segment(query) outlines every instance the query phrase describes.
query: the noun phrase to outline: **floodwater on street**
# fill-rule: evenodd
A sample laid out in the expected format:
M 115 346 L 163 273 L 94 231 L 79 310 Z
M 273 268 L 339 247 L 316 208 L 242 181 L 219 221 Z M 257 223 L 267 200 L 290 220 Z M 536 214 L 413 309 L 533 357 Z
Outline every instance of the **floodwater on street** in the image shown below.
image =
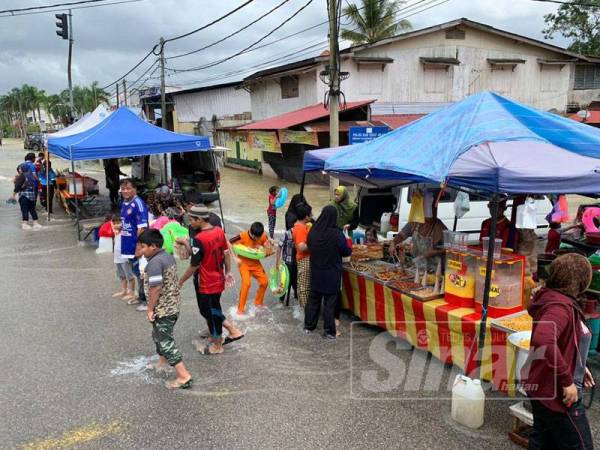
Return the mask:
M 300 185 L 248 172 L 224 167 L 221 171 L 221 192 L 224 214 L 227 220 L 234 223 L 247 225 L 255 221 L 259 221 L 267 224 L 268 189 L 274 185 L 285 186 L 288 190 L 288 204 L 291 196 L 300 192 Z M 325 186 L 306 186 L 304 192 L 306 199 L 313 208 L 313 214 L 316 219 L 322 208 L 329 202 L 329 189 Z M 287 208 L 287 204 L 277 212 L 277 232 L 282 232 L 285 226 L 284 217 Z M 211 205 L 212 209 L 218 205 Z
M 507 408 L 519 400 L 487 391 L 484 426 L 474 431 L 451 420 L 449 395 L 456 372 L 380 329 L 357 322 L 347 314 L 342 316 L 341 337 L 334 342 L 323 340 L 320 332 L 304 335 L 302 316 L 295 307 L 285 307 L 269 291 L 265 299 L 266 310 L 251 309 L 244 321 L 231 314 L 237 303 L 241 278 L 235 269 L 236 285 L 222 294 L 223 310 L 246 335 L 241 341 L 231 344 L 221 356 L 199 355 L 193 343 L 205 329 L 205 320 L 199 315 L 191 281 L 184 286 L 175 338 L 195 382 L 191 390 L 172 392 L 164 388 L 165 376 L 146 370 L 147 363 L 157 361 L 150 327 L 144 313 L 110 295 L 118 289 L 112 254 L 97 255 L 92 245 L 78 245 L 72 223 L 57 206 L 56 219 L 39 231 L 21 231 L 18 207 L 4 203 L 12 191 L 13 171 L 26 152 L 19 141 L 5 141 L 0 151 L 0 249 L 3 319 L 0 329 L 0 360 L 4 361 L 0 391 L 0 449 L 57 449 L 61 448 L 112 449 L 217 448 L 373 448 L 419 448 L 453 450 L 518 450 L 506 435 L 513 424 Z M 266 220 L 266 191 L 273 181 L 253 174 L 227 169 L 223 171 L 223 206 L 228 225 L 245 226 L 253 220 Z M 308 198 L 317 211 L 328 201 L 326 187 L 308 188 Z M 421 372 L 427 367 L 424 387 L 407 387 L 414 379 L 403 380 L 405 367 Z M 600 437 L 600 402 L 596 401 L 588 411 L 594 439 Z M 103 173 L 96 164 L 82 169 L 104 183 Z M 64 169 L 69 163 L 55 159 L 55 168 Z M 180 274 L 188 267 L 188 261 L 178 261 Z M 274 260 L 264 260 L 268 271 Z

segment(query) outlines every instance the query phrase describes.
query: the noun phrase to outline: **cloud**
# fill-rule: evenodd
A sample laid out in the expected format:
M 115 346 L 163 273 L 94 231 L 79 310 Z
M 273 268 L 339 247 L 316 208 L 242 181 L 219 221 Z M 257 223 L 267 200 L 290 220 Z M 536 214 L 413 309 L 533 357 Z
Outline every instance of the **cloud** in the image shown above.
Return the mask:
M 170 37 L 195 29 L 239 5 L 242 1 L 182 0 L 144 0 L 139 2 L 73 11 L 73 27 L 75 43 L 73 57 L 73 84 L 86 85 L 97 79 L 102 85 L 110 83 L 126 72 L 156 44 L 161 36 Z M 0 94 L 25 83 L 32 84 L 51 93 L 58 92 L 66 87 L 67 42 L 56 36 L 54 13 L 0 18 Z M 529 0 L 450 0 L 449 2 L 408 18 L 416 29 L 461 17 L 465 17 L 503 29 L 542 40 L 543 15 L 556 9 L 556 5 L 539 3 Z M 167 85 L 187 86 L 200 83 L 215 83 L 237 79 L 262 68 L 259 64 L 279 58 L 273 65 L 288 62 L 285 56 L 293 52 L 297 58 L 312 56 L 326 48 L 327 25 L 239 57 L 218 66 L 202 71 L 175 74 L 168 70 Z M 302 0 L 291 0 L 272 15 L 229 40 L 195 55 L 167 61 L 168 68 L 189 68 L 213 62 L 236 53 L 274 28 L 306 2 Z M 192 36 L 167 44 L 166 55 L 170 56 L 195 49 L 224 37 L 269 10 L 282 0 L 259 0 L 221 23 Z M 310 6 L 265 42 L 277 41 L 280 37 L 327 20 L 325 0 L 314 0 Z M 139 77 L 157 58 L 153 57 L 127 78 L 130 83 Z M 2 8 L 23 7 L 23 0 L 2 1 Z M 26 5 L 49 4 L 49 0 L 29 0 Z M 554 45 L 567 45 L 563 39 L 555 39 Z M 149 79 L 146 84 L 157 85 L 158 79 Z M 245 69 L 245 73 L 230 74 Z M 408 0 L 410 5 L 417 0 Z

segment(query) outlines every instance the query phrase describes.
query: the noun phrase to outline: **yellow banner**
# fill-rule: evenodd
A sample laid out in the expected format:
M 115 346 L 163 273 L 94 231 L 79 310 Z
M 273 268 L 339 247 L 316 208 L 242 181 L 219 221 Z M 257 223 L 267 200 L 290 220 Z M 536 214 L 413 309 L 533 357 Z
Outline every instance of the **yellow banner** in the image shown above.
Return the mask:
M 281 149 L 279 141 L 276 132 L 258 131 L 249 132 L 249 141 L 251 148 L 262 151 L 266 152 L 281 153 Z
M 279 130 L 279 138 L 281 143 L 300 144 L 308 145 L 313 146 L 318 146 L 318 138 L 316 132 L 303 131 L 289 130 Z

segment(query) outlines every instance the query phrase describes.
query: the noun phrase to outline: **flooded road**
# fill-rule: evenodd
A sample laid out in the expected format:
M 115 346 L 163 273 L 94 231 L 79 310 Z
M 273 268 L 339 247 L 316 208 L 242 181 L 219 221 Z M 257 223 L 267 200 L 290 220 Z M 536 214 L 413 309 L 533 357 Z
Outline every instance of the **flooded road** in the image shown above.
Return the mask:
M 300 191 L 300 185 L 255 174 L 225 167 L 221 169 L 221 193 L 224 215 L 227 220 L 241 227 L 245 227 L 255 221 L 259 221 L 267 225 L 268 190 L 273 185 L 285 186 L 289 190 L 288 200 L 282 209 L 277 211 L 277 218 L 276 233 L 284 232 L 284 216 L 292 196 Z M 329 189 L 325 186 L 307 186 L 304 191 L 305 196 L 313 209 L 313 214 L 316 218 L 322 209 L 329 201 Z M 218 203 L 211 205 L 211 209 L 218 209 Z

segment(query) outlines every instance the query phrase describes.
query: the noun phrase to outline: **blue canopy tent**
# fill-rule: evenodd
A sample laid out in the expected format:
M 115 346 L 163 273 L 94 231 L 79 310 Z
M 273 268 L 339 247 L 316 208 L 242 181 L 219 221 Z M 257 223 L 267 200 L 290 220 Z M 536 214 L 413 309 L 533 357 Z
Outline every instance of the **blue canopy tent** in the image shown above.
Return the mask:
M 95 126 L 78 134 L 55 138 L 49 137 L 48 148 L 50 153 L 71 161 L 72 171 L 74 171 L 74 161 L 85 160 L 143 156 L 158 154 L 175 153 L 198 151 L 212 151 L 209 137 L 180 134 L 163 129 L 146 122 L 126 107 L 121 107 Z M 78 205 L 76 205 L 78 235 L 79 237 L 79 216 Z
M 600 191 L 600 130 L 551 113 L 540 111 L 490 92 L 482 92 L 380 137 L 370 142 L 345 148 L 326 159 L 324 169 L 334 174 L 345 174 L 383 184 L 390 181 L 439 182 L 500 194 L 533 193 L 591 193 Z
M 179 134 L 157 127 L 142 120 L 126 107 L 121 107 L 97 125 L 79 134 L 56 138 L 49 137 L 48 149 L 51 153 L 71 161 L 97 159 L 143 156 L 155 154 L 197 151 L 208 151 L 212 148 L 208 136 L 198 136 Z
M 336 176 L 347 175 L 378 185 L 411 181 L 440 183 L 487 192 L 492 201 L 492 221 L 490 235 L 495 235 L 500 197 L 512 194 L 533 193 L 553 194 L 570 193 L 590 194 L 600 192 L 600 130 L 551 113 L 541 111 L 490 92 L 481 92 L 369 142 L 339 150 L 325 160 L 324 170 Z M 493 259 L 488 258 L 481 321 L 479 332 L 478 361 L 484 344 Z M 493 254 L 494 240 L 489 239 L 488 254 Z

